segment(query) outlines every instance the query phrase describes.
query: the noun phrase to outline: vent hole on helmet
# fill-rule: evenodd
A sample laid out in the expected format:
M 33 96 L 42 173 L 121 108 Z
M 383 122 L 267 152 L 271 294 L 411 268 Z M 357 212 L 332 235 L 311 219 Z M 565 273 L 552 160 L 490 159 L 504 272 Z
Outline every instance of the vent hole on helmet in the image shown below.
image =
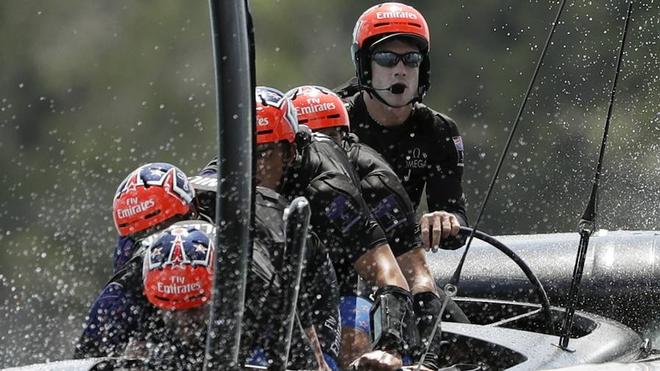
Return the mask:
M 299 124 L 305 124 L 310 120 L 306 119 L 302 119 L 304 120 L 299 120 Z
M 378 23 L 374 24 L 374 27 L 380 27 L 385 26 L 389 24 L 388 22 L 383 22 L 385 23 Z
M 340 116 L 340 114 L 331 114 L 333 115 L 328 115 L 327 118 L 330 119 L 339 118 Z
M 154 212 L 146 215 L 143 219 L 147 220 L 152 218 L 156 216 L 161 213 L 161 210 L 158 210 Z
M 408 25 L 421 29 L 422 29 L 422 26 L 420 24 L 414 23 L 408 23 Z
M 258 134 L 270 134 L 274 132 L 274 130 L 270 129 L 268 130 L 258 131 Z

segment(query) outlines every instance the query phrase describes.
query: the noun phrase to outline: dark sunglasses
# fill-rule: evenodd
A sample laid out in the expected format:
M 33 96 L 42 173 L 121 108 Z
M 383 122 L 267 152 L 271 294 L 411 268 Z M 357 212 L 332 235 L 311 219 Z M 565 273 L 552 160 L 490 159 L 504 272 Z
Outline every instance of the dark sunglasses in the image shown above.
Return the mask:
M 419 67 L 423 59 L 423 55 L 419 52 L 410 52 L 403 54 L 399 54 L 394 52 L 388 51 L 380 51 L 382 52 L 377 52 L 372 55 L 372 60 L 379 65 L 385 67 L 393 67 L 397 65 L 401 60 L 407 67 Z

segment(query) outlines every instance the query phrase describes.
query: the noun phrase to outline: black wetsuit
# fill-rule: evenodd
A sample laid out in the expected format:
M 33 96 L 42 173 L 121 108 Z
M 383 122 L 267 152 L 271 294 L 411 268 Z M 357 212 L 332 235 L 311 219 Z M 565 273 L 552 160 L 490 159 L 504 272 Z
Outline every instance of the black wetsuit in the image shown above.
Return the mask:
M 306 329 L 314 325 L 327 364 L 335 364 L 338 360 L 341 337 L 340 333 L 339 304 L 339 287 L 335 271 L 326 249 L 315 233 L 309 233 L 305 261 L 305 269 L 302 274 L 298 308 L 300 315 L 301 325 Z M 272 190 L 262 187 L 257 187 L 255 221 L 256 228 L 255 235 L 255 247 L 253 253 L 253 267 L 257 262 L 257 266 L 272 265 L 275 272 L 279 272 L 285 263 L 281 261 L 281 249 L 259 249 L 257 245 L 261 241 L 276 241 L 279 248 L 285 244 L 282 216 L 287 203 L 283 196 Z M 197 186 L 199 207 L 204 213 L 212 217 L 215 212 L 215 193 L 201 192 Z M 201 171 L 203 177 L 215 177 L 217 164 L 213 161 Z M 264 280 L 273 275 L 253 268 L 253 272 L 260 274 Z M 246 302 L 259 298 L 248 295 Z M 268 317 L 264 317 L 261 321 L 270 322 Z M 255 292 L 248 287 L 247 293 Z M 195 181 L 191 179 L 191 183 L 195 186 Z M 260 251 L 270 254 L 265 256 Z M 262 305 L 255 301 L 256 306 Z
M 464 154 L 462 138 L 454 121 L 446 115 L 436 112 L 422 104 L 415 104 L 411 115 L 402 125 L 391 127 L 383 127 L 373 120 L 368 113 L 361 92 L 346 100 L 351 126 L 351 131 L 359 137 L 360 142 L 364 143 L 376 150 L 391 166 L 400 179 L 416 209 L 419 205 L 425 185 L 429 211 L 443 210 L 455 214 L 461 225 L 467 226 L 465 203 L 462 185 L 462 179 L 464 164 Z
M 142 293 L 142 253 L 133 256 L 113 277 L 92 305 L 87 325 L 75 349 L 74 358 L 117 356 L 122 354 L 130 338 L 161 343 L 176 343 L 162 323 L 158 310 L 149 303 Z M 242 337 L 243 355 L 255 349 L 268 349 L 273 340 L 268 336 L 274 333 L 274 326 L 279 325 L 270 321 L 274 313 L 282 310 L 278 306 L 281 291 L 277 272 L 285 262 L 277 261 L 285 242 L 283 231 L 281 197 L 272 191 L 260 188 L 256 194 L 255 240 L 251 270 L 248 274 L 247 292 Z M 301 326 L 294 326 L 291 358 L 296 366 L 306 368 L 315 364 L 313 353 L 301 328 L 310 326 L 313 318 L 314 299 L 318 299 L 319 292 L 325 293 L 321 300 L 331 302 L 338 302 L 338 292 L 332 290 L 333 272 L 316 268 L 304 271 L 304 280 L 301 289 L 298 314 Z M 306 258 L 322 265 L 324 255 L 318 240 L 310 238 Z M 155 368 L 177 368 L 168 363 L 177 361 L 177 356 L 170 357 L 160 354 L 164 360 Z M 203 349 L 204 342 L 202 338 L 199 344 L 185 344 L 186 352 L 192 348 Z M 187 362 L 197 362 L 186 355 Z M 161 352 L 169 347 L 157 347 Z
M 314 134 L 311 141 L 304 151 L 298 165 L 289 169 L 282 191 L 288 198 L 304 196 L 310 201 L 312 212 L 312 227 L 322 240 L 330 253 L 339 280 L 341 296 L 356 294 L 357 275 L 352 265 L 364 254 L 371 249 L 387 242 L 385 233 L 373 216 L 363 197 L 358 185 L 360 181 L 354 171 L 343 149 L 327 136 Z
M 376 218 L 386 234 L 391 247 L 396 257 L 421 245 L 421 237 L 416 224 L 415 213 L 412 203 L 399 179 L 385 160 L 375 150 L 364 144 L 358 142 L 355 134 L 351 134 L 345 138 L 343 144 L 349 155 L 349 158 L 361 180 L 360 184 L 364 197 Z M 469 323 L 468 319 L 454 301 L 450 299 L 445 314 L 445 319 L 455 321 Z M 440 297 L 444 299 L 444 292 L 439 288 L 438 293 Z
M 328 137 L 324 135 L 313 134 L 310 141 L 301 152 L 300 158 L 296 160 L 296 164 L 289 167 L 280 193 L 290 200 L 302 195 L 309 200 L 312 212 L 311 221 L 312 230 L 318 235 L 329 253 L 338 278 L 341 296 L 356 295 L 357 275 L 352 265 L 364 254 L 371 249 L 387 242 L 384 232 L 372 215 L 358 188 L 359 180 L 353 170 L 344 150 Z M 218 165 L 214 159 L 201 173 L 214 173 Z
M 315 233 L 310 233 L 307 240 L 307 246 L 305 260 L 305 268 L 302 273 L 298 307 L 301 325 L 306 329 L 314 325 L 327 363 L 335 363 L 338 359 L 340 343 L 339 310 L 339 291 L 336 273 L 325 248 Z M 261 211 L 255 215 L 257 228 L 255 237 L 255 241 L 278 241 L 279 246 L 284 246 L 284 225 L 282 221 L 282 215 L 287 204 L 283 197 L 276 192 L 267 188 L 257 187 L 257 196 L 256 205 Z M 255 246 L 253 254 L 253 260 L 261 259 L 274 262 L 275 272 L 279 272 L 286 263 L 281 261 L 282 251 L 260 249 L 271 253 L 270 257 L 259 257 L 259 250 Z M 265 322 L 269 322 L 268 313 L 263 313 L 261 317 L 254 320 Z M 291 354 L 306 354 L 306 351 L 294 349 Z M 299 342 L 298 346 L 307 344 Z M 273 294 L 280 292 L 279 288 Z M 249 287 L 247 292 L 252 292 Z M 328 360 L 329 355 L 333 360 Z M 269 226 L 266 230 L 263 226 Z M 249 301 L 253 298 L 245 298 Z
M 356 137 L 351 134 L 342 143 L 352 165 L 359 179 L 363 197 L 367 203 L 373 215 L 384 231 L 393 253 L 397 257 L 421 245 L 421 239 L 416 227 L 415 210 L 409 197 L 401 182 L 390 166 L 378 152 L 364 144 L 358 142 Z
M 138 328 L 155 313 L 155 308 L 151 306 L 142 292 L 142 254 L 138 253 L 126 261 L 114 274 L 91 305 L 82 334 L 74 348 L 73 358 L 81 358 L 115 356 L 121 356 L 130 338 L 135 338 L 138 334 Z

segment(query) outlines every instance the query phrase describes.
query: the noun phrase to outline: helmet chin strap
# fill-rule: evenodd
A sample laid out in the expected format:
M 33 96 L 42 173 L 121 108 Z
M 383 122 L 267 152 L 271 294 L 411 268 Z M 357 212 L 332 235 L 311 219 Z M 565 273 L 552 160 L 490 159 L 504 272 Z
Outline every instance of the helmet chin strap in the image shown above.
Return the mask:
M 409 101 L 401 105 L 393 105 L 387 102 L 378 92 L 381 91 L 389 91 L 396 94 L 401 94 L 403 91 L 399 93 L 395 93 L 396 89 L 394 88 L 399 84 L 395 84 L 387 88 L 383 88 L 379 89 L 375 88 L 372 86 L 359 84 L 359 89 L 367 92 L 371 98 L 375 98 L 387 106 L 393 108 L 401 108 L 413 104 L 417 102 L 421 102 L 421 99 L 418 94 Z

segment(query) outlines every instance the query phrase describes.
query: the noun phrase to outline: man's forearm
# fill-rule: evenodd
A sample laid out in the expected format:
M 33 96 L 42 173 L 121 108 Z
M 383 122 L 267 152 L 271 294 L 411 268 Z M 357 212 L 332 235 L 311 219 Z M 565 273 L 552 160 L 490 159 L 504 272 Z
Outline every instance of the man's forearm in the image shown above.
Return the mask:
M 425 251 L 422 247 L 418 247 L 398 257 L 397 260 L 409 286 L 412 294 L 416 294 L 422 292 L 431 292 L 436 293 L 436 286 L 426 261 L 426 255 Z
M 396 286 L 408 291 L 409 289 L 407 282 L 388 244 L 385 243 L 373 248 L 358 258 L 354 265 L 357 272 L 362 278 L 378 287 L 383 287 L 387 285 Z

